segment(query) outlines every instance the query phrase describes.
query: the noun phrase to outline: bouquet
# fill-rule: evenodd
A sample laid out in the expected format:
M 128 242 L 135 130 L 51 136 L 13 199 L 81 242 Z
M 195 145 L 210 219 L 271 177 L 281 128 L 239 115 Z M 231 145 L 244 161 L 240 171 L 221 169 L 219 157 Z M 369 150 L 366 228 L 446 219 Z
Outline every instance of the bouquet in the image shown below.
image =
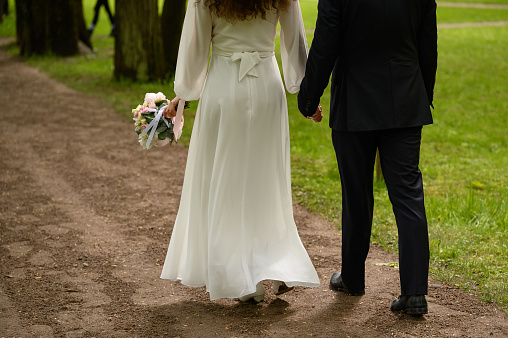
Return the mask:
M 146 93 L 144 101 L 142 105 L 138 105 L 135 109 L 132 109 L 135 130 L 138 135 L 140 145 L 145 149 L 149 150 L 152 146 L 161 147 L 177 141 L 181 134 L 183 126 L 183 119 L 182 112 L 186 102 L 181 100 L 178 105 L 178 115 L 172 118 L 164 115 L 164 109 L 169 103 L 164 94 L 160 92 L 156 93 Z

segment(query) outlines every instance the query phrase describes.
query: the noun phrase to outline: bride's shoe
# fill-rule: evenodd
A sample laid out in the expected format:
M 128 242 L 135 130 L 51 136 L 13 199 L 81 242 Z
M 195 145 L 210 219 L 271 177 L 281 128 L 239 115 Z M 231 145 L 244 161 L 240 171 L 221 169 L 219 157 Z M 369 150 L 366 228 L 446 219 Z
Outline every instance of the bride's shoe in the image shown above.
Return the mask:
M 245 302 L 251 300 L 251 299 L 258 303 L 264 300 L 265 290 L 265 289 L 262 283 L 260 281 L 256 286 L 256 292 L 240 297 L 239 298 L 240 301 Z
M 294 289 L 294 287 L 288 287 L 284 282 L 280 281 L 273 281 L 272 289 L 275 295 L 280 295 L 285 293 Z

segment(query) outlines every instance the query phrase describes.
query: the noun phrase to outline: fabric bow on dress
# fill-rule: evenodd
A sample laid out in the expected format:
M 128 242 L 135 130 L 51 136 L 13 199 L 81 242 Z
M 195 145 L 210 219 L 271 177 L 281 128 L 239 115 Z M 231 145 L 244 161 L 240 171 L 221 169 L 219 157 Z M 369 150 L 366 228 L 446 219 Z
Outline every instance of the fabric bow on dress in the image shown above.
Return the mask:
M 234 52 L 232 56 L 231 55 L 231 60 L 235 62 L 240 61 L 239 82 L 247 75 L 255 77 L 259 77 L 254 67 L 261 62 L 261 58 L 258 52 Z

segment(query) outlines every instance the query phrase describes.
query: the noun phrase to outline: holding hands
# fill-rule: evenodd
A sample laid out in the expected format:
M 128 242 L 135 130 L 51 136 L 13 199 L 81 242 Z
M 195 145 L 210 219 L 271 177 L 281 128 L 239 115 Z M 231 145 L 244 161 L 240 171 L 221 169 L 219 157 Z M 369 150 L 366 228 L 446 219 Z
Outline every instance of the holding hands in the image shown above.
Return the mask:
M 323 116 L 322 112 L 322 108 L 319 104 L 318 107 L 314 115 L 306 117 L 309 119 L 311 119 L 316 123 L 321 122 Z

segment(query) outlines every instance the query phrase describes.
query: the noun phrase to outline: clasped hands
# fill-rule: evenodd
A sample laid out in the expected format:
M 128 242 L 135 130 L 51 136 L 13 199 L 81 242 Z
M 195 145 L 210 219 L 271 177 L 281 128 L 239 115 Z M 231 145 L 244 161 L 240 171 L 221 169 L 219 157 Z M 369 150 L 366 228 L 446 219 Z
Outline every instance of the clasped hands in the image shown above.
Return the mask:
M 321 121 L 323 117 L 322 110 L 322 108 L 319 104 L 314 115 L 306 117 L 309 119 L 311 119 L 316 123 L 321 122 Z
M 173 100 L 169 101 L 168 99 L 168 105 L 164 108 L 163 115 L 164 117 L 168 118 L 172 118 L 176 116 L 177 112 L 176 108 L 180 100 L 178 96 L 176 96 Z
M 163 115 L 163 116 L 167 118 L 171 118 L 175 117 L 177 113 L 176 108 L 180 100 L 178 96 L 176 96 L 173 100 L 169 101 L 168 99 L 168 105 L 164 108 Z M 316 123 L 321 122 L 323 116 L 322 112 L 322 108 L 319 104 L 314 115 L 306 117 L 309 119 L 311 119 Z

